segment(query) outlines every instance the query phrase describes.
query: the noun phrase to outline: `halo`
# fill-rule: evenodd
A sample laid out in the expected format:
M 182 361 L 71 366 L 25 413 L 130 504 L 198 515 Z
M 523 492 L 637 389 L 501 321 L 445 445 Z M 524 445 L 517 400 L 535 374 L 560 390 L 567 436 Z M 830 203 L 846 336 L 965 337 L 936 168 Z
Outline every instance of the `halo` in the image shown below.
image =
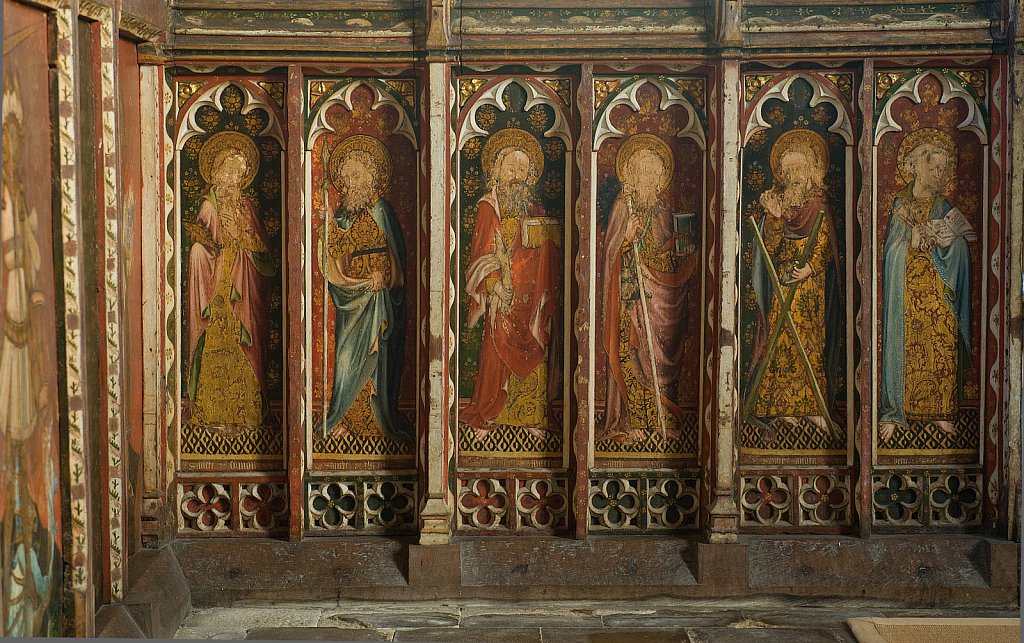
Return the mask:
M 515 128 L 509 128 L 498 131 L 489 137 L 483 148 L 482 157 L 482 165 L 485 175 L 490 176 L 494 162 L 501 151 L 508 147 L 514 147 L 523 151 L 529 158 L 531 165 L 531 175 L 535 179 L 540 175 L 544 166 L 544 156 L 540 144 L 534 136 L 524 130 Z
M 658 186 L 659 191 L 666 188 L 674 175 L 674 158 L 671 148 L 664 140 L 654 134 L 637 134 L 628 138 L 620 147 L 616 155 L 615 167 L 617 176 L 621 179 L 630 160 L 639 152 L 643 150 L 650 150 L 659 157 L 664 167 L 664 171 Z
M 337 189 L 341 190 L 340 181 L 340 170 L 346 159 L 353 152 L 360 151 L 369 155 L 377 162 L 378 172 L 374 179 L 374 193 L 379 196 L 389 187 L 393 172 L 393 163 L 392 158 L 386 147 L 378 140 L 372 137 L 364 135 L 352 135 L 340 142 L 330 154 L 329 167 L 331 181 Z
M 770 163 L 773 175 L 777 180 L 779 176 L 779 163 L 782 156 L 787 152 L 797 147 L 804 148 L 800 151 L 810 150 L 823 170 L 827 170 L 829 158 L 828 147 L 823 137 L 818 133 L 808 129 L 795 129 L 783 133 L 776 141 L 772 147 L 770 154 Z
M 239 132 L 224 131 L 213 135 L 201 146 L 199 154 L 199 166 L 200 174 L 207 184 L 212 184 L 211 172 L 214 161 L 225 150 L 234 148 L 246 159 L 246 173 L 242 180 L 241 185 L 243 189 L 249 186 L 255 178 L 259 165 L 259 153 L 253 140 L 248 136 Z
M 899 173 L 907 184 L 912 183 L 913 178 L 906 162 L 907 155 L 922 144 L 929 143 L 947 153 L 952 163 L 951 174 L 955 174 L 958 158 L 958 149 L 952 137 L 946 133 L 935 128 L 923 128 L 914 131 L 907 135 L 900 145 L 897 156 Z

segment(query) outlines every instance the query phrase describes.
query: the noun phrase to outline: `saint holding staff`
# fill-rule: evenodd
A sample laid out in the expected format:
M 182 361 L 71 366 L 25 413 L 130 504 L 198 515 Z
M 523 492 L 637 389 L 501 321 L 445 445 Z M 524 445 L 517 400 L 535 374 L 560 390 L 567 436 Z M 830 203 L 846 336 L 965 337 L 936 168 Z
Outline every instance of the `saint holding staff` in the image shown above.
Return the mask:
M 325 222 L 324 233 L 318 241 L 318 256 L 335 312 L 334 375 L 330 401 L 323 429 L 333 435 L 383 435 L 400 442 L 411 443 L 414 435 L 412 424 L 398 409 L 398 398 L 403 359 L 405 325 L 404 238 L 391 205 L 381 197 L 390 182 L 393 170 L 392 159 L 384 145 L 376 139 L 365 135 L 355 135 L 342 140 L 332 151 L 323 146 L 325 180 L 322 190 Z M 329 209 L 328 177 L 340 194 L 339 203 L 332 216 Z
M 684 316 L 686 284 L 696 268 L 693 243 L 679 244 L 683 215 L 674 215 L 663 195 L 674 175 L 674 160 L 671 148 L 658 136 L 639 133 L 627 139 L 619 149 L 616 158 L 616 173 L 623 188 L 611 207 L 605 245 L 603 306 L 605 318 L 602 342 L 608 358 L 609 375 L 607 383 L 605 433 L 610 436 L 641 440 L 656 432 L 667 438 L 679 436 L 683 412 L 675 400 L 682 368 L 684 345 L 680 325 Z

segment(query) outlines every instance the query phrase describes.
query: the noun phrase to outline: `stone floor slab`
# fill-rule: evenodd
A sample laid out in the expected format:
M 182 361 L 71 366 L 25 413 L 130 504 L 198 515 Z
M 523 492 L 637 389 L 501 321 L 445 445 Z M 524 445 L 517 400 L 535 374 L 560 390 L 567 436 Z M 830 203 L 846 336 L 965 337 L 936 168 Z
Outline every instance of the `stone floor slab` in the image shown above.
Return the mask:
M 815 629 L 787 628 L 727 628 L 694 628 L 686 630 L 691 643 L 759 643 L 763 642 L 780 643 L 848 643 L 854 640 L 852 636 L 840 631 L 821 628 Z
M 173 639 L 201 640 L 224 639 L 241 640 L 245 638 L 246 634 L 245 630 L 231 630 L 217 631 L 212 629 L 200 628 L 189 628 L 183 627 L 178 629 Z
M 633 628 L 570 628 L 544 627 L 541 631 L 544 643 L 690 643 L 685 629 Z
M 511 628 L 458 627 L 460 628 L 424 628 L 395 631 L 394 642 L 439 643 L 542 643 L 541 632 L 540 628 L 529 628 L 523 627 Z
M 406 628 L 454 627 L 459 626 L 459 616 L 446 613 L 362 613 L 350 611 L 349 612 L 335 613 L 321 618 L 320 625 L 325 627 L 393 629 Z
M 674 629 L 698 627 L 724 627 L 742 618 L 740 612 L 735 611 L 705 612 L 677 612 L 665 610 L 660 610 L 644 614 L 607 614 L 603 616 L 604 627 L 615 628 L 651 628 Z
M 376 630 L 349 629 L 333 627 L 282 627 L 280 628 L 258 628 L 250 630 L 246 636 L 245 640 L 316 640 L 339 641 L 386 641 L 391 640 L 391 632 Z
M 247 607 L 243 608 L 218 608 L 194 609 L 182 622 L 182 629 L 187 630 L 193 635 L 187 638 L 209 638 L 215 634 L 244 632 L 256 628 L 289 627 L 313 627 L 318 626 L 322 611 L 318 608 L 304 608 Z
M 534 627 L 603 627 L 602 617 L 592 612 L 583 613 L 572 611 L 557 613 L 552 611 L 540 612 L 517 613 L 510 611 L 503 613 L 496 613 L 464 616 L 461 622 L 461 627 L 502 628 L 510 628 L 519 627 L 527 624 Z

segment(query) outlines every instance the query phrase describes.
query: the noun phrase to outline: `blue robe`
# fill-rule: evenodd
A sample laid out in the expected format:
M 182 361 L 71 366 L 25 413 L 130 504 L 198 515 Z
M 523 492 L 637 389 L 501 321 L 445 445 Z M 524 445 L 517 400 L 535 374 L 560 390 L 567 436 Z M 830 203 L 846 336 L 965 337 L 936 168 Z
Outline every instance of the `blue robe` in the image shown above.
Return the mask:
M 327 433 L 341 421 L 367 382 L 372 379 L 376 392 L 369 400 L 376 420 L 386 437 L 411 444 L 414 433 L 411 423 L 398 409 L 398 395 L 403 364 L 405 319 L 404 300 L 404 285 L 374 292 L 361 287 L 347 288 L 328 282 L 328 289 L 335 308 L 335 366 L 331 400 L 324 428 Z M 369 212 L 386 237 L 389 248 L 396 254 L 399 270 L 405 263 L 404 239 L 395 219 L 394 211 L 386 201 L 379 198 Z M 343 230 L 349 229 L 351 222 L 340 208 L 335 214 L 335 220 Z
M 895 214 L 903 203 L 909 204 L 913 198 L 910 186 L 899 193 L 894 200 L 884 247 L 883 270 L 883 304 L 884 320 L 882 332 L 881 414 L 879 422 L 892 422 L 904 427 L 908 426 L 905 410 L 905 316 L 904 312 L 907 254 L 910 249 L 912 226 Z M 969 358 L 971 342 L 971 283 L 969 247 L 965 239 L 961 236 L 955 238 L 948 248 L 936 247 L 930 254 L 932 263 L 946 287 L 945 301 L 955 316 L 960 336 L 958 361 L 960 378 Z M 937 194 L 929 215 L 930 220 L 944 218 L 953 207 L 943 196 Z

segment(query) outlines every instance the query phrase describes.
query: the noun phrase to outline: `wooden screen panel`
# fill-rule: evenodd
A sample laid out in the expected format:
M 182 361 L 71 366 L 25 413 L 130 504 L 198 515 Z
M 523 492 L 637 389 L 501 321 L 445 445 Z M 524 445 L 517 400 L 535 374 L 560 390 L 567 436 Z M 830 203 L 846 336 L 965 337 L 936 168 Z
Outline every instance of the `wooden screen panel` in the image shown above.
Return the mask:
M 779 72 L 758 69 L 744 73 L 744 110 L 742 124 L 740 332 L 740 410 L 738 442 L 740 470 L 740 525 L 747 530 L 835 531 L 852 529 L 853 420 L 851 371 L 854 353 L 847 320 L 852 265 L 846 252 L 852 238 L 855 172 L 852 98 L 856 81 L 853 71 L 803 71 Z
M 2 218 L 0 224 L 2 243 L 2 285 L 4 313 L 0 321 L 0 459 L 0 554 L 5 572 L 1 576 L 3 636 L 59 636 L 62 632 L 62 553 L 61 496 L 58 421 L 58 395 L 55 308 L 56 304 L 51 181 L 51 101 L 47 58 L 47 14 L 14 2 L 4 1 Z
M 193 78 L 177 80 L 179 107 L 176 136 L 180 220 L 181 384 L 180 468 L 184 471 L 273 471 L 283 469 L 283 344 L 283 177 L 285 140 L 281 131 L 284 82 L 249 78 L 208 82 Z

